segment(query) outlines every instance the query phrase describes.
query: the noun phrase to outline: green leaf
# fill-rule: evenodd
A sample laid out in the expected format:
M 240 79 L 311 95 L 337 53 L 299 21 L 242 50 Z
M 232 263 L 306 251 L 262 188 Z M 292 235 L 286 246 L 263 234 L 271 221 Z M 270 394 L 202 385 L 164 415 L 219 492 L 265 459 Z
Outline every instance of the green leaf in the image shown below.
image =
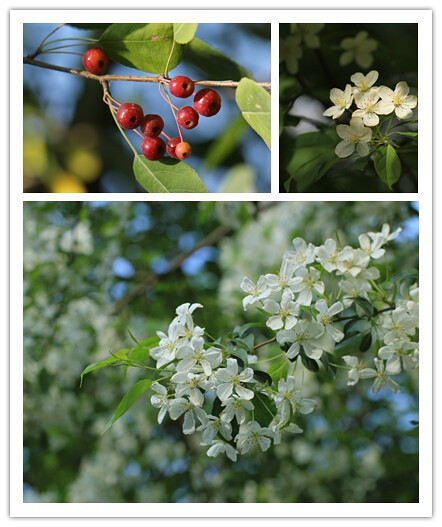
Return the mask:
M 248 334 L 242 338 L 238 338 L 234 339 L 234 342 L 240 347 L 241 347 L 247 351 L 247 352 L 252 353 L 254 352 L 254 335 L 252 334 Z
M 145 379 L 138 382 L 127 392 L 119 404 L 113 415 L 106 425 L 102 433 L 103 434 L 111 427 L 113 423 L 117 421 L 120 417 L 126 413 L 130 408 L 146 390 L 150 387 L 154 380 Z
M 401 162 L 394 148 L 390 145 L 387 145 L 380 148 L 374 156 L 374 166 L 377 174 L 382 181 L 387 184 L 390 189 L 392 188 L 393 184 L 399 180 L 401 173 Z
M 362 297 L 359 297 L 355 298 L 354 302 L 359 305 L 368 316 L 370 319 L 373 315 L 373 306 L 370 301 Z
M 201 70 L 212 80 L 229 80 L 238 81 L 243 77 L 250 77 L 250 73 L 243 67 L 239 65 L 221 52 L 213 47 L 197 38 L 194 38 L 189 44 L 185 46 L 184 55 L 184 60 L 195 66 Z
M 300 354 L 303 365 L 310 371 L 315 372 L 319 371 L 319 366 L 316 360 L 312 359 L 306 355 L 304 351 L 302 349 Z
M 333 129 L 323 131 L 301 134 L 295 138 L 285 146 L 283 156 L 286 151 L 290 157 L 282 161 L 291 177 L 286 183 L 287 185 L 286 189 L 288 192 L 292 178 L 296 181 L 298 191 L 303 192 L 325 175 L 332 166 L 342 161 L 334 152 L 336 141 L 336 135 Z
M 132 349 L 128 355 L 128 358 L 140 362 L 142 362 L 149 358 L 151 349 L 152 349 L 158 345 L 159 339 L 158 337 L 152 337 L 141 342 L 136 346 Z
M 241 337 L 250 329 L 255 327 L 259 327 L 263 328 L 267 326 L 264 323 L 260 322 L 251 322 L 240 326 L 236 326 L 232 332 L 240 337 Z
M 188 193 L 198 193 L 207 192 L 206 188 L 201 180 L 195 170 L 186 163 L 167 158 L 160 161 L 149 161 L 144 156 L 138 155 L 134 158 L 133 169 L 134 173 L 137 180 L 144 189 L 151 193 L 175 193 L 179 192 Z
M 116 23 L 107 28 L 99 39 L 99 44 L 106 52 L 113 61 L 144 71 L 154 73 L 164 73 L 169 60 L 169 71 L 180 63 L 183 52 L 182 46 L 174 42 L 173 24 L 138 24 Z
M 245 132 L 248 128 L 247 124 L 240 114 L 234 122 L 229 122 L 225 130 L 212 141 L 206 153 L 204 161 L 204 165 L 207 170 L 211 170 L 216 167 L 222 164 L 238 147 Z
M 83 377 L 90 372 L 98 370 L 113 364 L 121 360 L 126 358 L 129 351 L 128 349 L 122 349 L 114 354 L 109 358 L 99 362 L 90 364 L 85 368 L 81 374 L 80 383 L 80 388 L 82 385 Z
M 227 174 L 220 192 L 227 193 L 251 193 L 256 192 L 255 184 L 256 174 L 253 168 L 246 164 L 239 164 L 230 169 Z
M 254 416 L 254 420 L 258 422 L 262 426 L 267 426 L 273 418 L 273 416 L 277 413 L 275 405 L 272 401 L 262 394 L 255 393 L 255 397 L 254 397 L 252 402 L 254 406 L 253 414 Z
M 417 140 L 418 136 L 418 133 L 416 132 L 396 132 L 396 134 L 411 138 Z
M 175 41 L 181 44 L 187 44 L 193 39 L 197 29 L 198 25 L 197 23 L 174 23 L 173 26 L 174 37 Z
M 274 384 L 277 384 L 280 379 L 282 378 L 286 378 L 288 373 L 288 363 L 284 360 L 285 361 L 277 362 L 278 363 L 272 365 L 268 370 L 268 374 L 270 375 L 272 379 Z
M 365 334 L 362 339 L 360 344 L 359 349 L 361 352 L 365 352 L 369 350 L 371 346 L 372 342 L 372 336 L 370 331 L 369 333 Z
M 230 355 L 240 359 L 240 362 L 241 360 L 243 366 L 246 367 L 248 366 L 248 355 L 246 350 L 242 348 L 236 348 L 232 347 L 232 348 L 227 350 L 227 351 Z
M 267 372 L 260 370 L 254 370 L 254 376 L 260 383 L 265 384 L 267 383 L 269 386 L 272 385 L 272 377 Z
M 236 101 L 238 106 L 241 111 L 244 118 L 253 130 L 262 138 L 269 148 L 271 147 L 271 98 L 268 92 L 254 81 L 244 77 L 239 83 L 236 93 Z

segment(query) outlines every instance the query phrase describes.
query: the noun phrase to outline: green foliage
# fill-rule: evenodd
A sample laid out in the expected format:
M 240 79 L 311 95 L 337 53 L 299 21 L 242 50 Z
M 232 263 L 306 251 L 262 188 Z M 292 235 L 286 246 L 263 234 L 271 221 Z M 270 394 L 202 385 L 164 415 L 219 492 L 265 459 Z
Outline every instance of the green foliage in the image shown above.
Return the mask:
M 190 42 L 194 38 L 198 25 L 199 24 L 193 23 L 174 23 L 173 26 L 174 40 L 180 44 L 186 44 Z
M 160 161 L 150 161 L 141 155 L 137 155 L 134 160 L 133 168 L 136 179 L 146 191 L 155 193 L 160 192 L 207 192 L 206 188 L 194 169 L 187 164 L 176 160 L 167 158 Z
M 180 63 L 183 51 L 181 45 L 174 45 L 174 29 L 173 24 L 157 24 L 153 23 L 147 24 L 128 24 L 118 23 L 112 25 L 104 31 L 99 40 L 100 44 L 112 60 L 142 71 L 153 73 L 164 73 L 167 63 L 171 70 Z
M 245 120 L 265 142 L 270 149 L 271 144 L 271 98 L 269 93 L 263 88 L 259 86 L 251 79 L 243 78 L 240 82 L 236 91 L 236 101 L 240 110 Z
M 195 37 L 185 48 L 184 60 L 195 66 L 206 73 L 211 80 L 229 80 L 238 81 L 243 77 L 247 77 L 251 75 L 246 69 L 224 54 L 207 43 Z
M 181 433 L 182 422 L 165 419 L 160 427 L 157 423 L 158 411 L 149 404 L 149 386 L 134 404 L 101 436 L 113 408 L 141 380 L 140 391 L 154 378 L 153 372 L 138 368 L 111 367 L 95 370 L 79 390 L 79 379 L 87 364 L 100 363 L 110 350 L 129 349 L 128 358 L 151 365 L 146 351 L 158 341 L 157 337 L 141 340 L 144 335 L 155 335 L 157 330 L 166 331 L 176 305 L 192 300 L 204 304 L 197 322 L 215 336 L 234 328 L 235 335 L 242 340 L 253 332 L 255 345 L 269 339 L 270 330 L 261 323 L 253 323 L 242 307 L 239 285 L 244 274 L 253 279 L 274 264 L 271 257 L 291 248 L 291 238 L 300 234 L 315 243 L 338 234 L 342 245 L 357 242 L 357 233 L 379 227 L 384 221 L 408 227 L 407 236 L 393 242 L 389 253 L 390 281 L 400 284 L 416 280 L 416 274 L 404 270 L 418 267 L 415 206 L 405 202 L 318 202 L 278 203 L 261 212 L 252 203 L 240 203 L 250 209 L 246 220 L 236 223 L 221 242 L 211 245 L 212 259 L 194 259 L 194 267 L 185 265 L 164 274 L 120 309 L 117 303 L 141 284 L 161 262 L 168 264 L 188 246 L 199 242 L 220 226 L 229 225 L 239 209 L 239 203 L 209 202 L 131 202 L 93 203 L 45 201 L 24 203 L 24 429 L 24 501 L 85 503 L 170 503 L 182 500 L 201 503 L 223 502 L 386 503 L 418 502 L 419 428 L 415 424 L 418 408 L 418 379 L 405 377 L 401 383 L 400 404 L 382 392 L 374 398 L 366 396 L 367 385 L 345 387 L 345 370 L 337 369 L 334 380 L 329 369 L 322 377 L 305 370 L 303 385 L 321 400 L 320 419 L 303 419 L 296 421 L 305 432 L 262 454 L 255 452 L 235 465 L 220 457 L 213 459 Z M 272 390 L 288 366 L 281 358 L 255 365 L 272 377 Z M 255 417 L 268 424 L 274 411 L 264 394 L 253 400 Z M 281 353 L 276 343 L 255 350 L 258 360 L 269 359 Z M 348 340 L 349 350 L 337 349 L 337 358 L 350 352 L 358 354 L 359 342 Z M 122 274 L 117 259 L 123 259 L 133 270 Z M 215 416 L 223 410 L 221 406 L 212 410 Z M 134 343 L 127 332 L 128 326 L 135 337 Z M 73 246 L 66 244 L 69 239 L 77 240 Z M 236 348 L 246 358 L 246 349 Z
M 374 157 L 374 166 L 377 174 L 382 181 L 387 184 L 390 189 L 392 188 L 393 184 L 399 180 L 401 173 L 401 163 L 395 149 L 390 144 L 379 148 Z

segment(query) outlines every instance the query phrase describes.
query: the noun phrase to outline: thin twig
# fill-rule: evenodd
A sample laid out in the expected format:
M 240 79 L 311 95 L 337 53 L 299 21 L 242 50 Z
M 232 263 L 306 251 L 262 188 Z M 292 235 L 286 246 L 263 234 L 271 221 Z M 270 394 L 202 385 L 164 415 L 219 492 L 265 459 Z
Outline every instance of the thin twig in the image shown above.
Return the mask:
M 166 78 L 162 75 L 150 76 L 113 75 L 96 75 L 86 71 L 82 71 L 72 68 L 68 68 L 35 60 L 32 55 L 23 58 L 23 63 L 42 68 L 50 69 L 98 81 L 123 81 L 140 82 L 155 83 L 164 82 L 169 83 L 170 79 Z M 214 87 L 237 88 L 239 83 L 239 82 L 229 80 L 223 81 L 217 81 L 202 80 L 198 81 L 194 81 L 195 85 Z M 258 82 L 257 84 L 262 87 L 269 90 L 271 89 L 271 82 Z

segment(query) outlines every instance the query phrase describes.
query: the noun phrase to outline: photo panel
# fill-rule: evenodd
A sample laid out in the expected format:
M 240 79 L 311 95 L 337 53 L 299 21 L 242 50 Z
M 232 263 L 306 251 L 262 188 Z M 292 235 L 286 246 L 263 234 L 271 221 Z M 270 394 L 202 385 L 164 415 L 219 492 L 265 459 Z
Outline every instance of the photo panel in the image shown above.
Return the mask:
M 151 193 L 270 192 L 270 90 L 271 86 L 270 23 L 122 23 L 39 23 L 24 23 L 23 30 L 24 143 L 23 148 L 23 191 L 27 193 L 110 193 L 147 192 Z
M 419 223 L 417 202 L 82 202 L 25 202 L 24 207 L 24 502 L 75 503 L 197 503 L 417 503 L 419 499 L 418 266 Z
M 280 192 L 353 193 L 417 193 L 418 187 L 418 23 L 297 23 L 280 23 Z

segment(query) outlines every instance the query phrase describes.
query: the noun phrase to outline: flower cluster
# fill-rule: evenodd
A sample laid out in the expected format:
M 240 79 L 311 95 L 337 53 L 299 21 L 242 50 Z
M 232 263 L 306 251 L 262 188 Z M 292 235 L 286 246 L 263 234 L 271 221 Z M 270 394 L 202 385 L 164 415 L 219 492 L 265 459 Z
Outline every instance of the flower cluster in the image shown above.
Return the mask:
M 290 35 L 284 39 L 281 39 L 280 46 L 280 61 L 286 63 L 287 71 L 292 74 L 297 74 L 299 69 L 299 61 L 303 56 L 303 48 L 317 49 L 320 45 L 320 40 L 318 34 L 324 27 L 324 23 L 294 23 L 290 25 Z
M 274 337 L 258 346 L 244 346 L 246 329 L 230 335 L 228 345 L 223 344 L 221 339 L 206 341 L 204 329 L 195 324 L 192 314 L 202 305 L 186 303 L 178 307 L 167 333 L 158 332 L 159 344 L 150 351 L 158 373 L 152 388 L 151 404 L 159 409 L 158 422 L 162 422 L 168 413 L 172 420 L 182 419 L 183 434 L 200 432 L 201 444 L 208 447 L 207 455 L 213 457 L 223 453 L 234 462 L 254 446 L 266 451 L 271 445 L 280 443 L 283 432 L 302 433 L 297 416 L 310 414 L 318 404 L 304 395 L 295 371 L 299 363 L 311 371 L 338 366 L 329 360 L 339 360 L 336 347 L 349 338 L 362 338 L 361 351 L 373 350 L 373 368 L 360 361 L 357 355 L 344 355 L 340 367 L 347 369 L 347 385 L 354 385 L 361 379 L 374 379 L 372 390 L 377 393 L 384 385 L 397 392 L 400 386 L 390 377 L 418 367 L 418 285 L 400 287 L 400 294 L 383 289 L 377 264 L 385 255 L 385 245 L 397 237 L 401 229 L 391 232 L 389 225 L 384 223 L 381 231 L 360 234 L 358 247 L 341 246 L 331 237 L 318 247 L 300 238 L 293 239 L 293 249 L 284 253 L 279 271 L 259 276 L 256 283 L 245 276 L 240 286 L 246 294 L 243 300 L 244 310 L 256 308 L 265 315 L 265 325 Z M 270 359 L 281 359 L 276 368 L 266 373 L 255 368 L 260 362 L 255 354 L 266 343 L 278 344 L 282 352 Z M 275 377 L 277 370 L 284 372 Z
M 336 129 L 337 133 L 342 140 L 336 147 L 335 152 L 338 157 L 344 158 L 349 156 L 356 150 L 361 157 L 369 154 L 371 145 L 375 144 L 375 136 L 381 136 L 381 129 L 377 129 L 373 134 L 373 127 L 377 127 L 381 124 L 379 116 L 385 116 L 390 115 L 389 124 L 393 117 L 402 120 L 410 119 L 413 114 L 413 110 L 417 105 L 417 97 L 409 94 L 410 89 L 406 81 L 400 81 L 393 90 L 386 86 L 375 86 L 379 76 L 378 72 L 374 70 L 365 75 L 359 72 L 352 75 L 351 80 L 352 84 L 347 84 L 344 90 L 333 88 L 330 92 L 330 99 L 334 105 L 324 111 L 323 115 L 335 119 L 341 117 L 347 110 L 351 112 L 351 119 L 349 125 L 339 124 Z M 383 133 L 378 142 L 385 142 L 386 135 Z M 357 109 L 351 109 L 354 103 Z

